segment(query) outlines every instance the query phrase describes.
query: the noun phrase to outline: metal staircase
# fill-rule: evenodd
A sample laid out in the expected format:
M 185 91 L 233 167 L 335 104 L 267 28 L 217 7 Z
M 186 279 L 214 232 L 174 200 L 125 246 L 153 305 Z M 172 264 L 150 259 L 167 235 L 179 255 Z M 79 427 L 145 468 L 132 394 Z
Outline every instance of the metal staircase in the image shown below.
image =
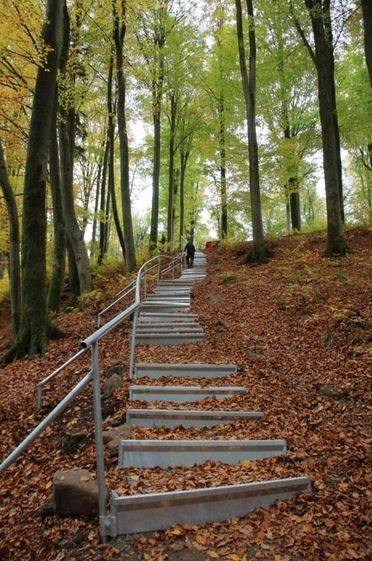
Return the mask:
M 44 388 L 71 365 L 90 352 L 91 368 L 59 403 L 0 465 L 0 473 L 7 469 L 50 424 L 89 386 L 93 385 L 93 396 L 100 531 L 103 540 L 123 534 L 164 529 L 176 524 L 190 523 L 195 524 L 223 520 L 244 515 L 258 506 L 265 506 L 299 493 L 311 491 L 311 480 L 305 476 L 235 485 L 220 486 L 170 492 L 119 496 L 115 490 L 111 492 L 109 506 L 107 500 L 102 427 L 99 340 L 125 321 L 131 321 L 132 328 L 129 363 L 129 376 L 134 382 L 145 376 L 157 380 L 157 385 L 132 384 L 129 389 L 130 399 L 153 402 L 150 408 L 128 408 L 126 412 L 127 425 L 144 427 L 192 427 L 197 429 L 237 422 L 258 422 L 265 416 L 264 412 L 256 411 L 204 410 L 184 409 L 184 404 L 209 397 L 222 399 L 246 393 L 246 388 L 238 386 L 215 386 L 161 385 L 162 376 L 194 379 L 203 378 L 207 381 L 227 376 L 233 377 L 237 370 L 236 365 L 186 364 L 151 364 L 135 363 L 136 345 L 174 345 L 195 343 L 203 339 L 203 329 L 198 323 L 198 316 L 191 312 L 191 290 L 194 283 L 202 281 L 206 274 L 206 256 L 197 251 L 193 268 L 184 269 L 182 256 L 173 257 L 161 255 L 151 259 L 141 267 L 135 280 L 122 290 L 113 302 L 98 314 L 98 329 L 83 341 L 78 352 L 37 385 L 37 407 L 41 408 Z M 189 466 L 211 460 L 232 464 L 285 454 L 287 446 L 284 440 L 160 440 L 124 440 L 120 441 L 118 469 L 126 467 L 154 467 L 170 469 L 176 466 Z M 119 303 L 123 309 L 102 326 L 102 316 Z M 160 400 L 176 403 L 172 409 L 153 406 Z M 156 286 L 150 294 L 147 289 L 152 279 L 150 273 L 157 276 Z M 130 296 L 133 301 L 124 308 L 124 303 Z M 176 269 L 180 268 L 180 276 L 175 278 Z M 171 274 L 173 278 L 165 278 L 166 274 Z M 164 260 L 168 264 L 162 269 Z
M 226 519 L 246 514 L 255 507 L 268 505 L 279 499 L 285 499 L 299 492 L 310 491 L 310 481 L 307 476 L 239 485 L 203 488 L 184 491 L 125 496 L 112 492 L 110 502 L 110 514 L 104 519 L 104 532 L 111 536 L 145 531 L 165 529 L 172 525 L 186 523 L 196 524 Z M 285 454 L 287 447 L 285 440 L 143 440 L 121 440 L 119 447 L 118 467 L 155 468 L 169 469 L 178 466 L 190 466 L 210 460 L 233 464 Z M 200 252 L 195 255 L 194 268 L 184 270 L 180 277 L 171 281 L 159 281 L 152 294 L 148 294 L 141 307 L 135 328 L 135 344 L 162 345 L 187 344 L 202 341 L 203 329 L 199 326 L 197 314 L 185 312 L 191 310 L 191 289 L 193 284 L 202 280 L 206 274 L 206 257 Z M 139 409 L 127 409 L 126 420 L 129 425 L 147 427 L 189 427 L 200 428 L 239 421 L 258 421 L 264 417 L 264 412 L 246 411 L 210 411 L 186 409 L 166 409 L 158 407 Z M 136 385 L 129 386 L 129 399 L 156 402 L 191 403 L 209 397 L 223 399 L 244 394 L 247 388 L 238 386 Z M 164 376 L 210 379 L 234 375 L 237 371 L 236 365 L 182 364 L 148 364 L 138 363 L 133 366 L 133 378 L 147 377 L 159 380 Z

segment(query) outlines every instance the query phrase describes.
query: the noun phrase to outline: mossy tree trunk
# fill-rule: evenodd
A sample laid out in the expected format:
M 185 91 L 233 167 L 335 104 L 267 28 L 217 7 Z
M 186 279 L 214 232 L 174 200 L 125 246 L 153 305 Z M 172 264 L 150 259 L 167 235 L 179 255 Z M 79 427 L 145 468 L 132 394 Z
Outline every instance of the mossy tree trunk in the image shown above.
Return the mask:
M 45 352 L 48 337 L 54 334 L 47 313 L 46 274 L 46 211 L 45 204 L 46 198 L 47 166 L 49 155 L 50 134 L 57 75 L 63 32 L 63 15 L 64 3 L 60 0 L 47 0 L 46 16 L 42 31 L 42 38 L 47 48 L 45 64 L 39 67 L 37 72 L 28 142 L 25 174 L 23 212 L 22 249 L 21 272 L 22 276 L 20 328 L 12 346 L 3 358 L 4 363 L 17 358 Z
M 2 145 L 0 140 L 0 185 L 2 189 L 7 208 L 9 224 L 9 267 L 10 289 L 11 311 L 12 328 L 14 336 L 16 336 L 20 323 L 21 301 L 20 262 L 20 237 L 18 213 L 15 197 L 9 179 Z

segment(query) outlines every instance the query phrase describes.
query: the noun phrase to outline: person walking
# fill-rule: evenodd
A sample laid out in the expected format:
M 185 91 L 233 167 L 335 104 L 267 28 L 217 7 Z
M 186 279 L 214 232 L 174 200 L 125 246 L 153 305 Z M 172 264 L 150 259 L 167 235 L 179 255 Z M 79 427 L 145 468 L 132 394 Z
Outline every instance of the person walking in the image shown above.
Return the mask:
M 195 247 L 192 242 L 192 240 L 189 240 L 185 247 L 186 259 L 187 265 L 189 268 L 193 267 L 193 264 L 195 252 Z

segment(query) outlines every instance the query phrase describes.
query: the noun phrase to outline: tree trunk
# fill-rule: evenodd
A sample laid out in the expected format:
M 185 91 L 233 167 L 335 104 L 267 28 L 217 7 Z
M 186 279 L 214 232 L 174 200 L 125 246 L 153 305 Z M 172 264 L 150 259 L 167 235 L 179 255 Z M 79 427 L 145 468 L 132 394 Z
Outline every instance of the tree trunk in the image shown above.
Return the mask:
M 50 168 L 50 180 L 53 211 L 54 245 L 53 252 L 53 269 L 48 296 L 48 308 L 54 311 L 58 311 L 60 306 L 60 302 L 64 279 L 66 255 L 66 236 L 62 205 L 61 180 L 60 173 L 57 132 L 57 96 L 55 96 L 51 133 L 49 162 Z
M 106 186 L 108 172 L 109 152 L 110 149 L 109 144 L 109 138 L 107 132 L 107 138 L 105 143 L 105 147 L 102 170 L 102 175 L 100 189 L 100 205 L 99 203 L 100 210 L 99 233 L 99 252 L 97 261 L 99 266 L 102 264 L 105 253 L 105 247 L 106 231 L 108 219 L 106 212 L 107 203 Z
M 150 248 L 153 249 L 157 246 L 158 232 L 159 208 L 160 171 L 160 166 L 161 130 L 161 91 L 153 83 L 153 92 L 152 96 L 153 100 L 153 123 L 154 137 L 153 160 L 152 191 L 152 207 L 151 216 L 150 239 Z
M 239 58 L 245 104 L 247 117 L 248 137 L 249 172 L 250 192 L 252 221 L 253 241 L 253 248 L 248 260 L 254 263 L 266 263 L 268 251 L 265 246 L 262 218 L 259 178 L 258 145 L 257 147 L 256 126 L 256 48 L 253 7 L 252 0 L 247 0 L 247 8 L 249 24 L 249 76 L 247 71 L 243 32 L 241 0 L 235 0 L 236 12 L 237 33 L 239 53 Z
M 115 171 L 114 167 L 115 157 L 115 147 L 114 143 L 115 137 L 115 131 L 114 110 L 112 97 L 113 67 L 114 63 L 112 55 L 110 61 L 107 92 L 108 124 L 109 154 L 109 163 L 108 186 L 110 195 L 113 217 L 118 237 L 124 260 L 126 263 L 125 250 L 125 244 L 123 232 L 121 227 L 117 205 L 115 189 Z M 109 229 L 109 224 L 107 224 L 107 234 Z
M 2 144 L 0 140 L 0 184 L 3 192 L 8 214 L 9 228 L 9 268 L 10 288 L 11 316 L 13 335 L 16 336 L 20 324 L 21 302 L 20 262 L 19 256 L 20 252 L 20 238 L 18 212 L 15 197 L 9 180 Z
M 92 284 L 89 268 L 89 260 L 82 232 L 79 227 L 75 210 L 73 186 L 73 173 L 75 141 L 76 117 L 75 109 L 72 105 L 66 109 L 61 101 L 62 91 L 60 89 L 59 94 L 60 123 L 59 126 L 59 139 L 62 191 L 62 198 L 63 210 L 66 232 L 75 261 L 75 265 L 78 275 L 79 284 L 77 296 L 91 289 Z M 70 40 L 70 25 L 68 15 L 66 9 L 64 21 L 64 41 L 61 59 L 61 71 L 62 75 L 66 74 L 66 67 L 69 54 Z M 70 77 L 74 82 L 74 76 Z
M 125 79 L 123 71 L 123 47 L 126 30 L 126 0 L 121 0 L 121 15 L 120 19 L 116 10 L 115 3 L 113 3 L 114 32 L 114 37 L 116 56 L 116 67 L 117 89 L 118 100 L 117 103 L 117 117 L 120 148 L 121 189 L 123 220 L 124 239 L 126 262 L 126 267 L 129 272 L 133 271 L 136 266 L 135 248 L 134 241 L 130 192 L 129 169 L 129 153 L 127 129 L 126 118 L 126 88 Z
M 168 198 L 167 221 L 167 242 L 171 244 L 173 243 L 174 239 L 173 218 L 174 214 L 174 169 L 175 147 L 176 118 L 177 112 L 177 101 L 175 92 L 172 92 L 170 100 L 171 101 L 170 124 L 169 154 L 169 163 L 168 186 Z
M 297 178 L 291 177 L 288 182 L 289 192 L 290 213 L 291 217 L 291 224 L 292 230 L 299 232 L 301 231 L 301 221 L 300 202 L 300 198 L 298 182 Z
M 57 72 L 63 33 L 63 23 L 64 3 L 59 0 L 47 0 L 46 17 L 42 32 L 42 38 L 47 48 L 46 63 L 38 68 L 34 92 L 33 104 L 28 142 L 25 175 L 23 210 L 21 320 L 17 336 L 11 348 L 4 357 L 2 361 L 7 362 L 26 355 L 31 356 L 45 351 L 48 337 L 53 335 L 47 312 L 46 279 L 46 211 L 45 207 L 47 172 L 51 126 L 56 85 Z
M 344 237 L 342 219 L 342 186 L 340 182 L 340 150 L 335 93 L 334 70 L 334 62 L 331 27 L 329 0 L 305 0 L 311 19 L 315 45 L 315 56 L 318 81 L 318 94 L 320 118 L 322 135 L 323 159 L 326 195 L 327 217 L 327 245 L 325 253 L 325 257 L 342 256 L 346 254 L 347 248 Z
M 366 63 L 369 75 L 370 83 L 372 89 L 372 4 L 370 0 L 362 0 L 361 2 L 363 15 L 364 27 L 364 42 Z
M 91 252 L 91 257 L 94 261 L 96 254 L 96 242 L 97 222 L 97 218 L 99 203 L 100 184 L 102 171 L 102 164 L 103 163 L 99 162 L 98 167 L 98 171 L 96 185 L 95 202 L 94 211 L 94 215 L 92 229 Z
M 184 202 L 185 192 L 185 181 L 186 169 L 189 156 L 190 152 L 189 151 L 185 151 L 181 149 L 180 158 L 180 220 L 179 241 L 179 245 L 180 249 L 183 245 L 184 229 L 185 205 L 185 200 Z
M 226 147 L 225 124 L 225 100 L 223 92 L 221 92 L 219 100 L 218 110 L 219 124 L 219 143 L 220 165 L 220 185 L 221 207 L 221 235 L 222 239 L 227 238 L 228 232 L 227 202 L 226 166 Z

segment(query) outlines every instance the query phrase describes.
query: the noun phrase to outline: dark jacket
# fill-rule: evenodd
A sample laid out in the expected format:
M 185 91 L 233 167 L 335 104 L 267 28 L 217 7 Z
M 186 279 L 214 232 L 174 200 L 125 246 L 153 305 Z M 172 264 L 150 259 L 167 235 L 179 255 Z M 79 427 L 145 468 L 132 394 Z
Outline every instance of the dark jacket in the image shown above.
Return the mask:
M 188 242 L 185 248 L 186 253 L 188 256 L 196 254 L 195 253 L 195 246 L 191 243 L 193 242 Z

